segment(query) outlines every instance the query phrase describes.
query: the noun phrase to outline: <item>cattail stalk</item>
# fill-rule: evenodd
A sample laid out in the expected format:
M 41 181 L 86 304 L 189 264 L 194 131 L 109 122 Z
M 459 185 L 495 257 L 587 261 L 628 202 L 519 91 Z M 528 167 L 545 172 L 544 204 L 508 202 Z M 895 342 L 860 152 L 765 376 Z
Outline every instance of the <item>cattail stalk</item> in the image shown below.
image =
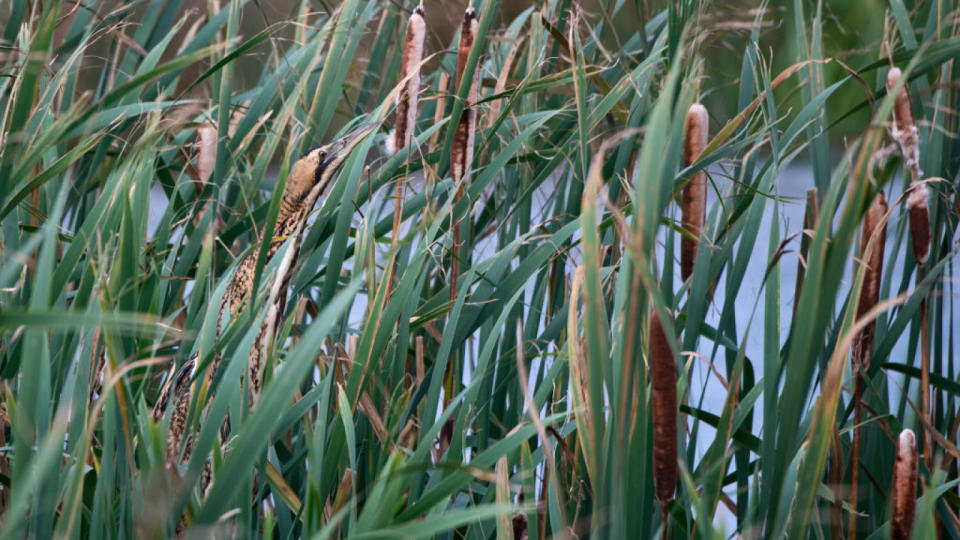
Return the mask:
M 925 268 L 929 255 L 931 240 L 931 234 L 928 205 L 928 194 L 927 187 L 920 183 L 913 183 L 906 204 L 909 216 L 909 224 L 912 249 L 918 264 L 917 283 L 922 282 L 925 277 Z M 930 340 L 926 297 L 920 303 L 921 371 L 921 414 L 924 419 L 929 422 L 932 416 L 932 403 L 930 393 Z M 933 450 L 933 440 L 931 434 L 924 429 L 924 455 L 928 467 L 932 466 Z
M 423 59 L 426 29 L 422 2 L 414 10 L 409 19 L 404 36 L 400 75 L 405 80 L 397 99 L 395 126 L 392 136 L 392 152 L 399 152 L 413 144 L 415 127 L 418 114 L 419 96 L 421 81 L 420 67 Z M 400 234 L 400 227 L 403 215 L 404 190 L 406 181 L 406 174 L 401 174 L 396 183 L 391 239 L 391 255 L 385 271 L 387 298 L 393 297 L 397 250 Z M 413 378 L 408 360 L 404 382 L 408 385 L 412 384 Z M 410 153 L 406 158 L 409 162 Z
M 890 540 L 908 540 L 911 536 L 915 516 L 916 496 L 918 476 L 918 459 L 914 431 L 905 428 L 899 435 L 890 494 L 891 504 L 891 514 L 890 518 L 891 528 Z
M 656 494 L 663 504 L 675 497 L 678 476 L 677 463 L 678 440 L 677 417 L 678 413 L 676 360 L 658 314 L 655 309 L 651 315 L 649 333 L 649 358 L 652 393 L 651 402 L 653 421 L 653 437 L 654 481 Z
M 926 263 L 929 257 L 931 237 L 928 194 L 926 186 L 920 183 L 921 172 L 919 168 L 919 138 L 906 81 L 895 97 L 894 116 L 894 126 L 891 132 L 892 136 L 899 144 L 907 167 L 910 172 L 910 193 L 906 203 L 908 214 L 912 250 L 918 265 L 917 283 L 924 279 Z M 922 418 L 929 422 L 932 414 L 931 408 L 929 375 L 930 367 L 930 346 L 926 298 L 921 301 L 921 410 Z M 887 83 L 888 92 L 894 91 L 902 78 L 902 71 L 895 67 L 888 72 Z M 932 436 L 925 432 L 924 453 L 928 466 L 932 465 L 933 447 Z
M 474 145 L 476 112 L 472 105 L 477 101 L 478 95 L 476 69 L 466 97 L 466 102 L 455 133 L 451 153 L 451 174 L 456 187 L 455 204 L 461 200 L 471 167 Z M 457 64 L 457 89 L 461 88 L 464 83 L 463 79 L 469 56 L 478 32 L 478 24 L 473 7 L 468 7 L 465 12 L 459 42 Z M 460 244 L 460 219 L 454 217 L 451 271 L 451 300 L 455 299 L 459 272 Z
M 681 237 L 681 275 L 685 282 L 692 274 L 700 237 L 704 228 L 706 205 L 706 173 L 702 169 L 692 176 L 682 191 L 682 226 L 690 234 Z M 708 112 L 702 104 L 695 103 L 688 109 L 685 122 L 684 166 L 689 167 L 698 159 L 708 143 Z
M 886 217 L 888 206 L 884 193 L 879 192 L 865 215 L 861 239 L 861 252 L 862 262 L 866 267 L 856 313 L 857 320 L 879 303 L 879 297 L 886 230 Z M 854 370 L 854 427 L 851 454 L 851 507 L 857 508 L 859 469 L 860 424 L 862 420 L 861 399 L 864 375 L 868 369 L 872 354 L 875 328 L 875 322 L 871 321 L 855 338 L 852 355 Z M 850 514 L 849 538 L 856 538 L 856 533 L 858 514 L 854 512 Z
M 396 123 L 393 135 L 393 150 L 398 152 L 406 148 L 412 143 L 418 111 L 418 98 L 421 84 L 420 65 L 423 59 L 426 30 L 424 18 L 424 10 L 421 3 L 414 11 L 409 20 L 405 34 L 402 54 L 401 75 L 406 81 L 398 97 L 396 112 Z M 402 213 L 405 176 L 401 176 L 397 181 L 392 236 L 392 247 L 397 244 Z

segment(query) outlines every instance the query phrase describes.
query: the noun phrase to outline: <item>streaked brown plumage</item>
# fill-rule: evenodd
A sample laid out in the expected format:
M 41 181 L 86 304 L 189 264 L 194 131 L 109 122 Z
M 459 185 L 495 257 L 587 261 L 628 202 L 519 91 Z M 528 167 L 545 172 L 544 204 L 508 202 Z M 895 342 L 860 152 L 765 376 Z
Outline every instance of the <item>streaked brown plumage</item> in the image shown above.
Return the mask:
M 267 256 L 268 263 L 288 238 L 294 238 L 294 243 L 286 253 L 274 282 L 272 300 L 267 307 L 268 313 L 250 353 L 248 368 L 253 405 L 261 389 L 264 348 L 269 342 L 278 323 L 279 314 L 283 313 L 286 300 L 286 290 L 298 257 L 305 223 L 316 202 L 333 180 L 335 174 L 352 150 L 376 128 L 378 124 L 367 124 L 343 138 L 313 149 L 293 165 L 287 177 L 273 239 L 268 249 Z M 190 403 L 195 392 L 198 355 L 194 354 L 181 368 L 170 374 L 152 411 L 154 421 L 160 421 L 173 400 L 166 450 L 167 467 L 172 467 L 189 459 L 191 451 L 190 439 L 185 440 Z M 220 305 L 220 320 L 229 305 L 229 314 L 231 318 L 240 313 L 246 306 L 251 296 L 258 253 L 254 251 L 242 260 L 237 269 Z M 205 493 L 212 482 L 212 471 L 208 462 L 201 477 L 201 489 Z M 212 361 L 204 379 L 210 382 L 219 365 L 220 357 Z M 229 430 L 229 418 L 220 429 L 221 444 L 225 443 Z

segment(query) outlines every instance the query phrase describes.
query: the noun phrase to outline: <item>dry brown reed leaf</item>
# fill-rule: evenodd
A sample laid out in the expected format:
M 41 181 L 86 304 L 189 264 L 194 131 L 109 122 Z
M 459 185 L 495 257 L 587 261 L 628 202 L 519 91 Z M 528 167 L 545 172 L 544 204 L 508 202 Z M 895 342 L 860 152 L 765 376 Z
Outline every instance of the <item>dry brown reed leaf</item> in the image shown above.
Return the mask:
M 197 129 L 198 151 L 198 158 L 197 165 L 198 177 L 200 184 L 204 184 L 208 182 L 215 168 L 217 153 L 217 143 L 218 133 L 216 128 L 209 124 Z
M 654 477 L 655 490 L 659 499 L 664 502 L 673 499 L 676 489 L 678 476 L 677 463 L 678 436 L 677 425 L 677 379 L 675 358 L 658 313 L 655 309 L 651 315 L 649 333 L 649 358 L 652 393 L 651 402 L 653 421 L 653 439 Z
M 449 90 L 450 76 L 445 72 L 441 72 L 438 80 L 438 84 L 435 111 L 433 121 L 433 125 L 439 124 L 442 120 L 445 114 L 447 94 Z M 439 129 L 430 136 L 429 147 L 436 147 L 439 135 Z
M 423 58 L 426 30 L 423 5 L 417 7 L 409 18 L 403 44 L 401 68 L 401 77 L 408 79 L 398 97 L 396 112 L 396 123 L 393 135 L 393 151 L 397 152 L 411 144 L 418 111 L 418 98 L 421 84 L 420 67 Z
M 904 429 L 899 436 L 890 493 L 891 505 L 891 514 L 890 518 L 891 528 L 890 539 L 895 540 L 906 540 L 910 538 L 914 522 L 915 514 L 917 484 L 918 478 L 918 459 L 915 434 L 911 429 Z
M 324 506 L 323 514 L 325 520 L 330 520 L 336 512 L 340 510 L 346 503 L 353 487 L 354 476 L 352 468 L 347 468 L 344 472 L 343 476 L 336 492 L 332 499 L 329 496 Z
M 594 455 L 593 448 L 589 434 L 593 432 L 593 420 L 594 416 L 590 402 L 587 398 L 589 386 L 589 375 L 580 330 L 579 314 L 578 305 L 580 301 L 585 273 L 585 268 L 581 265 L 576 268 L 570 287 L 570 299 L 568 305 L 567 329 L 569 337 L 569 361 L 571 386 L 574 402 L 583 411 L 574 417 L 577 424 L 577 440 L 581 446 L 585 461 L 589 469 L 594 463 Z
M 522 37 L 515 41 L 504 61 L 502 69 L 498 77 L 493 91 L 493 95 L 499 95 L 504 93 L 506 89 L 506 85 L 514 63 L 519 54 L 522 53 L 522 46 L 523 39 Z M 485 124 L 486 128 L 491 128 L 499 119 L 503 104 L 507 98 L 500 98 L 491 102 L 485 116 L 487 117 Z
M 682 191 L 682 225 L 690 236 L 684 235 L 681 239 L 681 270 L 682 278 L 685 282 L 692 274 L 700 237 L 704 227 L 706 204 L 706 174 L 702 169 L 692 176 Z M 702 104 L 695 103 L 688 109 L 685 122 L 684 166 L 689 167 L 699 158 L 708 142 L 708 112 Z

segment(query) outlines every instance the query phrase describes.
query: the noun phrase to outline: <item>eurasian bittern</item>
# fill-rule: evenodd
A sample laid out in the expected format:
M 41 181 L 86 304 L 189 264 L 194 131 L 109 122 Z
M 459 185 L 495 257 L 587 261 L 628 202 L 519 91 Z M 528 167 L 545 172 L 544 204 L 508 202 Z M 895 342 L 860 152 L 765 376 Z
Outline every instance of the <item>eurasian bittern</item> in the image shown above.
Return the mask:
M 273 238 L 267 251 L 267 262 L 272 258 L 288 238 L 293 238 L 293 243 L 280 262 L 266 307 L 267 313 L 249 357 L 249 375 L 252 407 L 260 391 L 262 379 L 262 359 L 278 325 L 279 317 L 285 309 L 287 288 L 300 251 L 303 231 L 310 212 L 352 150 L 380 124 L 373 123 L 364 125 L 342 138 L 313 149 L 295 163 L 288 174 Z M 170 374 L 152 411 L 153 420 L 161 421 L 172 399 L 175 404 L 171 414 L 166 450 L 167 467 L 172 467 L 179 461 L 184 462 L 189 459 L 191 452 L 190 440 L 182 449 L 189 413 L 190 403 L 195 391 L 198 356 L 196 352 L 179 370 Z M 228 301 L 230 317 L 235 317 L 244 309 L 252 295 L 258 253 L 254 252 L 245 257 L 238 267 L 220 305 L 217 333 Z M 206 494 L 212 479 L 212 471 L 208 461 L 201 477 L 201 491 Z M 219 364 L 219 356 L 212 361 L 204 379 L 210 381 Z M 221 444 L 225 443 L 229 433 L 229 417 L 221 428 L 220 435 Z

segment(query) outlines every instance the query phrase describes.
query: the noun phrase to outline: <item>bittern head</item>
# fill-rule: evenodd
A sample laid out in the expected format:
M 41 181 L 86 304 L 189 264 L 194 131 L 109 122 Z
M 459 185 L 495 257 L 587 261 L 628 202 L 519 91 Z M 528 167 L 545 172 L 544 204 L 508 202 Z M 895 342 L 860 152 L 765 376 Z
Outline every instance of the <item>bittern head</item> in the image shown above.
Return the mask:
M 379 126 L 379 123 L 370 123 L 362 125 L 349 134 L 341 138 L 314 148 L 301 158 L 293 165 L 287 180 L 285 190 L 285 196 L 293 200 L 301 201 L 311 196 L 318 196 L 325 191 L 335 174 L 354 148 Z

